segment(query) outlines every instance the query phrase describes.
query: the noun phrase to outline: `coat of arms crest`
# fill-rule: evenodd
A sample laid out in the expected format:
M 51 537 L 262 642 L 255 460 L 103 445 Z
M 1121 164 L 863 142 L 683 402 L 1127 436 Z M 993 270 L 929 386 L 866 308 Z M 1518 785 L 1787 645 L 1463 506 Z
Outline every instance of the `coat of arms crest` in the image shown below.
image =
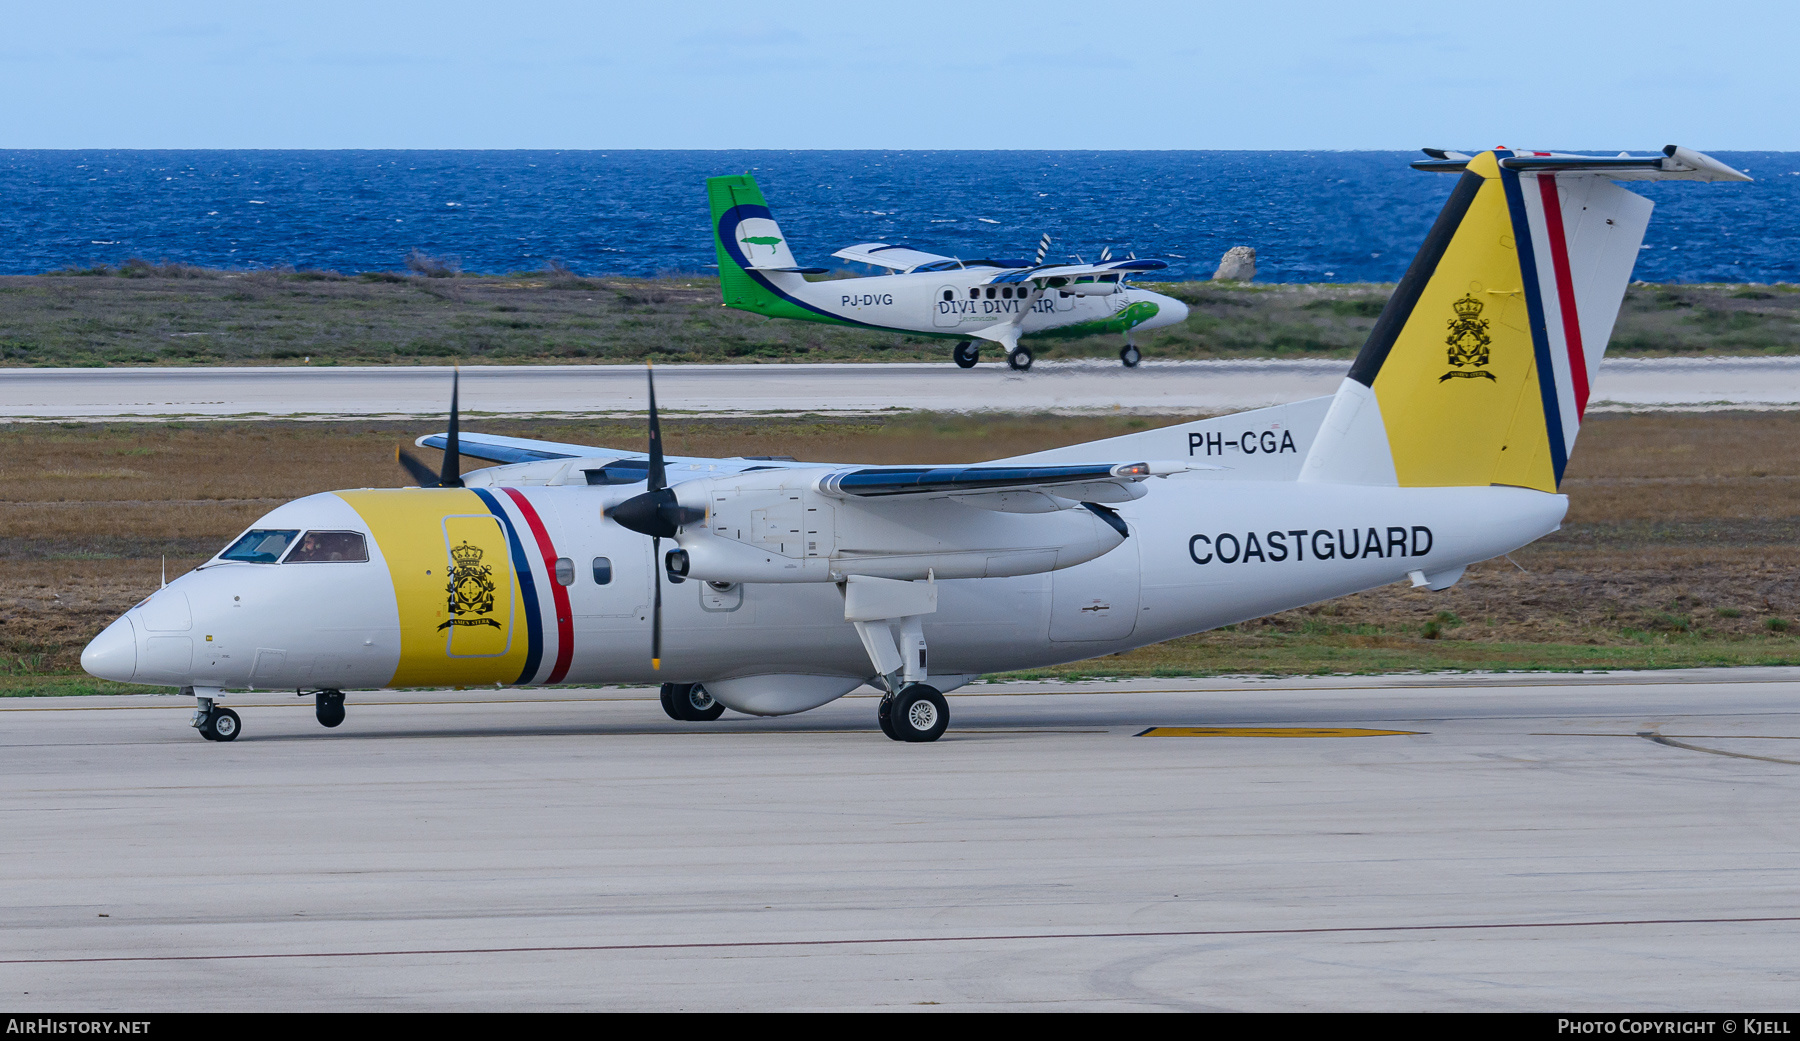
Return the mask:
M 448 594 L 448 607 L 453 617 L 438 627 L 439 631 L 454 626 L 489 625 L 500 629 L 500 623 L 492 618 L 483 617 L 467 618 L 462 615 L 486 615 L 493 612 L 496 586 L 491 576 L 491 568 L 481 562 L 485 552 L 480 547 L 472 546 L 465 540 L 461 545 L 451 549 L 452 567 L 446 590 Z
M 1455 378 L 1484 378 L 1495 382 L 1495 376 L 1484 368 L 1489 364 L 1491 338 L 1488 334 L 1489 320 L 1479 317 L 1485 305 L 1471 296 L 1466 295 L 1452 304 L 1457 317 L 1447 320 L 1449 334 L 1446 339 L 1448 360 L 1453 369 L 1440 377 L 1440 382 Z M 1473 371 L 1460 371 L 1466 368 Z

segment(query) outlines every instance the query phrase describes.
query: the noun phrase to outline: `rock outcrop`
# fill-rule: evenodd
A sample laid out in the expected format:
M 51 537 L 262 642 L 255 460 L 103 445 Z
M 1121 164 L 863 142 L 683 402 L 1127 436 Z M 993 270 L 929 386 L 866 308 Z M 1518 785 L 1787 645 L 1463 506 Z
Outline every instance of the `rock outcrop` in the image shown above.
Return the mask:
M 1253 281 L 1256 273 L 1256 253 L 1254 248 L 1245 246 L 1236 246 L 1228 250 L 1224 255 L 1212 280 L 1217 281 Z

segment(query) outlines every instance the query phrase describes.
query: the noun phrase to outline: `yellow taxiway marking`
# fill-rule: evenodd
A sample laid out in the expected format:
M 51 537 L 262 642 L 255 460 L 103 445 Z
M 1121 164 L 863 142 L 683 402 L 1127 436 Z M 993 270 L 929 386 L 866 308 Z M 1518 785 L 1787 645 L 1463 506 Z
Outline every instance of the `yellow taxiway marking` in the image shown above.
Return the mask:
M 1258 737 L 1293 738 L 1360 737 L 1410 735 L 1424 733 L 1411 731 L 1341 727 L 1151 727 L 1135 735 L 1158 737 Z

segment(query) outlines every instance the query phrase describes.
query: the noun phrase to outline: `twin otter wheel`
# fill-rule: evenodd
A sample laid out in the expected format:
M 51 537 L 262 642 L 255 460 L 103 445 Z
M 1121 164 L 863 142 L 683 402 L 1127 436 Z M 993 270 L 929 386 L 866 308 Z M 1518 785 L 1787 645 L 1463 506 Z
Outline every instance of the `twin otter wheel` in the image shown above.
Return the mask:
M 1034 357 L 1028 348 L 1020 346 L 1008 356 L 1008 361 L 1011 368 L 1018 371 L 1026 371 L 1030 369 Z
M 661 703 L 666 714 L 674 720 L 699 722 L 716 720 L 723 712 L 725 707 L 718 702 L 700 684 L 662 684 Z
M 883 698 L 878 708 L 878 720 L 884 733 L 894 740 L 909 742 L 928 742 L 937 740 L 946 729 L 949 715 L 946 700 L 938 690 L 925 684 L 913 684 L 903 688 L 898 694 Z
M 979 351 L 977 345 L 972 341 L 962 341 L 953 349 L 953 359 L 958 366 L 966 369 L 974 367 L 979 359 Z

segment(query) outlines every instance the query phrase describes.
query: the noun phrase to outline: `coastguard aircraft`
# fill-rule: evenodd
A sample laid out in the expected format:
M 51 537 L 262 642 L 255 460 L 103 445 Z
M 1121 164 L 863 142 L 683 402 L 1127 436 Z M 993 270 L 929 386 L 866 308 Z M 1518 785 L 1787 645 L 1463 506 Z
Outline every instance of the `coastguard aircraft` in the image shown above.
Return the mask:
M 1050 237 L 1044 236 L 1034 260 L 990 259 L 963 260 L 875 241 L 839 249 L 833 256 L 890 270 L 893 274 L 809 283 L 804 275 L 825 273 L 826 268 L 800 267 L 752 176 L 709 177 L 707 184 L 724 305 L 769 316 L 957 339 L 952 355 L 959 367 L 971 368 L 979 361 L 978 340 L 1000 344 L 1012 369 L 1028 370 L 1034 357 L 1021 337 L 1080 337 L 1118 332 L 1126 337 L 1119 356 L 1126 367 L 1135 367 L 1141 359 L 1133 333 L 1184 322 L 1189 310 L 1180 300 L 1126 284 L 1134 274 L 1167 268 L 1166 262 L 1144 259 L 1112 260 L 1108 250 L 1097 263 L 1044 263 Z
M 975 465 L 877 467 L 764 459 L 665 457 L 652 396 L 647 453 L 460 432 L 454 387 L 448 432 L 418 440 L 445 453 L 440 472 L 402 456 L 421 487 L 319 493 L 276 508 L 206 564 L 170 583 L 110 625 L 84 649 L 82 666 L 98 678 L 180 687 L 198 699 L 193 724 L 206 739 L 230 741 L 242 730 L 225 692 L 250 688 L 311 692 L 324 726 L 343 723 L 345 689 L 661 682 L 665 711 L 678 721 L 805 712 L 869 682 L 882 690 L 876 723 L 896 741 L 934 741 L 950 719 L 944 694 L 982 675 L 1105 655 L 1403 580 L 1436 591 L 1452 586 L 1468 567 L 1558 530 L 1568 503 L 1557 491 L 1650 216 L 1652 204 L 1615 180 L 1748 181 L 1710 156 L 1671 146 L 1662 155 L 1601 157 L 1494 149 L 1475 155 L 1436 151 L 1418 167 L 1459 173 L 1454 190 L 1335 395 Z M 458 476 L 462 454 L 501 464 Z

